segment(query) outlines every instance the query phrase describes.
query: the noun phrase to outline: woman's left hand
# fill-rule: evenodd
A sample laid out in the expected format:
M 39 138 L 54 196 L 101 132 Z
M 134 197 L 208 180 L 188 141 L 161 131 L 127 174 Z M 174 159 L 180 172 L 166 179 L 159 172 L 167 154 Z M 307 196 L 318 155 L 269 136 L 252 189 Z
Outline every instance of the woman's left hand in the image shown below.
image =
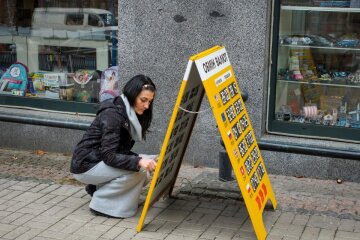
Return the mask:
M 143 159 L 140 159 L 139 163 L 139 167 L 142 168 L 143 168 L 149 171 L 149 172 L 153 172 L 155 170 L 156 166 L 156 162 L 152 159 L 147 159 L 141 158 Z

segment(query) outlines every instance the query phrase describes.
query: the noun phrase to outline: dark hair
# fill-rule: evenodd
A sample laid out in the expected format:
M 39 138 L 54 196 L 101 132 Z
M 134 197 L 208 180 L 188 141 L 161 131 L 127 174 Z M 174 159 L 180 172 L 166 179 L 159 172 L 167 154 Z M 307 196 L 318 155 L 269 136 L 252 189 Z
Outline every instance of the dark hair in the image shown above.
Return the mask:
M 155 93 L 156 89 L 155 85 L 150 78 L 144 75 L 137 75 L 133 77 L 125 84 L 125 85 L 123 89 L 123 93 L 127 98 L 131 106 L 134 106 L 136 98 L 141 92 L 143 90 L 147 90 L 151 91 Z M 153 103 L 151 103 L 148 109 L 146 109 L 142 115 L 137 115 L 139 121 L 142 127 L 142 133 L 143 139 L 146 139 L 146 133 L 147 133 L 152 121 L 152 117 Z

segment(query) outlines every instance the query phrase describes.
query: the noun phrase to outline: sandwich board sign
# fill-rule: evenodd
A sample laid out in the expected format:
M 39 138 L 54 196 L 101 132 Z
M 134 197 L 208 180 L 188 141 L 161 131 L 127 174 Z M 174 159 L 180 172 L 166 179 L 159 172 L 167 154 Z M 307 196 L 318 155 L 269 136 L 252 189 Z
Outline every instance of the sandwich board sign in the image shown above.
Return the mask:
M 275 209 L 277 204 L 272 188 L 254 133 L 253 129 L 247 112 L 225 48 L 221 46 L 215 46 L 190 58 L 179 92 L 162 147 L 154 174 L 138 225 L 137 232 L 141 231 L 149 207 L 165 194 L 171 194 L 193 127 L 195 123 L 197 114 L 191 114 L 199 110 L 205 92 L 206 93 L 232 166 L 238 184 L 255 231 L 258 239 L 266 239 L 266 234 L 262 214 L 268 199 Z

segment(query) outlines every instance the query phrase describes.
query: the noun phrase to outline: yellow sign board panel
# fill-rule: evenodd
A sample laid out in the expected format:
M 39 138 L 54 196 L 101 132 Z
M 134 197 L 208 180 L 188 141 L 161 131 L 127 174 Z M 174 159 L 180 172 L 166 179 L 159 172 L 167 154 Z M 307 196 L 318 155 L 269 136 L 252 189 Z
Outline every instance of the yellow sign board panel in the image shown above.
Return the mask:
M 201 80 L 194 63 L 190 60 L 183 80 L 180 89 L 165 137 L 154 174 L 153 178 L 150 184 L 149 190 L 139 222 L 137 230 L 141 231 L 147 212 L 149 207 L 163 195 L 171 192 L 174 184 L 192 131 L 197 115 L 193 113 L 199 110 L 204 94 L 204 88 Z M 191 82 L 187 80 L 191 78 Z
M 256 233 L 258 239 L 265 239 L 266 233 L 262 218 L 262 213 L 266 203 L 270 199 L 275 209 L 276 207 L 276 201 L 265 166 L 264 162 L 257 144 L 253 129 L 237 83 L 226 51 L 224 47 L 217 46 L 190 58 L 187 70 L 178 96 L 159 159 L 159 163 L 155 172 L 138 226 L 138 231 L 140 231 L 149 206 L 158 198 L 160 193 L 165 193 L 162 190 L 169 188 L 169 184 L 174 184 L 177 174 L 179 168 L 186 149 L 187 143 L 191 133 L 192 127 L 196 119 L 196 115 L 192 113 L 189 121 L 191 126 L 181 127 L 182 120 L 178 118 L 180 110 L 188 102 L 187 94 L 191 95 L 192 89 L 197 88 L 202 91 L 187 104 L 193 103 L 193 107 L 188 107 L 187 110 L 198 112 L 204 89 L 211 105 L 222 138 L 227 152 L 229 156 L 237 181 Z M 183 141 L 180 145 L 177 157 L 171 155 L 171 136 L 178 134 L 179 128 L 184 134 Z M 173 162 L 176 166 L 176 170 L 173 169 L 168 180 L 164 181 L 160 173 L 165 171 L 165 166 L 167 161 Z

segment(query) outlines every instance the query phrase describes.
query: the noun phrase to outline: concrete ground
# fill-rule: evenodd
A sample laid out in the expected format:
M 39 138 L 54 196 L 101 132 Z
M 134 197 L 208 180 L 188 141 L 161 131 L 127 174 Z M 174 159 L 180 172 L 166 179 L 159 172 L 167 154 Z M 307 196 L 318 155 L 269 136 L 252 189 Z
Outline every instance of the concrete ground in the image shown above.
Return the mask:
M 187 165 L 181 167 L 174 191 L 174 198 L 161 199 L 148 211 L 144 229 L 139 233 L 135 232 L 141 210 L 135 217 L 124 219 L 117 219 L 101 217 L 92 215 L 88 208 L 90 198 L 84 190 L 84 186 L 75 181 L 69 172 L 70 154 L 60 154 L 41 151 L 22 151 L 11 149 L 0 149 L 0 239 L 142 239 L 235 239 L 256 239 L 250 220 L 236 181 L 222 182 L 218 180 L 218 170 L 210 168 L 197 168 Z M 338 183 L 334 180 L 323 180 L 274 175 L 269 175 L 278 204 L 277 210 L 265 209 L 263 216 L 268 235 L 267 239 L 321 239 L 351 240 L 360 239 L 360 184 L 349 182 Z M 145 199 L 148 189 L 144 189 L 141 200 Z

